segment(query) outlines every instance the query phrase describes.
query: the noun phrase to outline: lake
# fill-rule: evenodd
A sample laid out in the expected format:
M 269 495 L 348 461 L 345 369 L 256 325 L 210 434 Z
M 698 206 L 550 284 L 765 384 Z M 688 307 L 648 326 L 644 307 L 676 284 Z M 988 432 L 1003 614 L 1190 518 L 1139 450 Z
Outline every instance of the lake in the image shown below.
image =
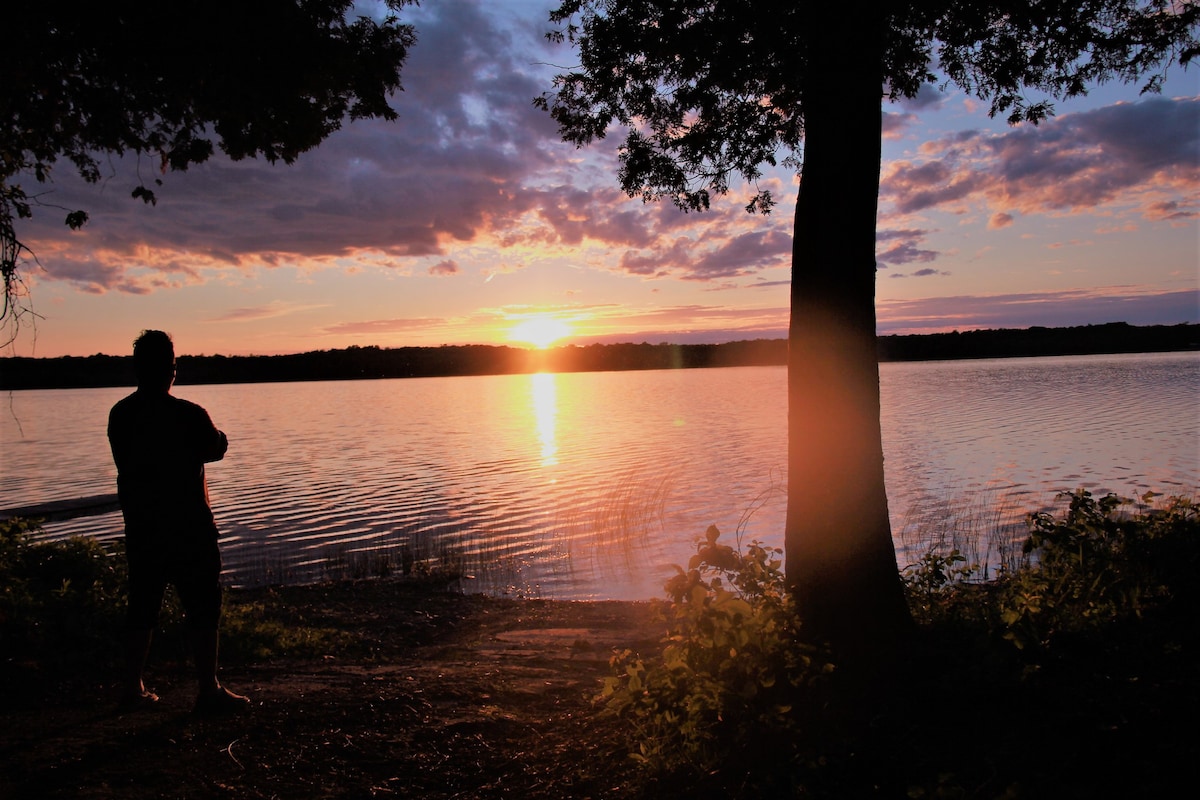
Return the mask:
M 712 369 L 465 377 L 368 381 L 179 386 L 176 395 L 201 403 L 231 439 L 226 460 L 208 466 L 209 484 L 230 584 L 318 580 L 395 570 L 405 557 L 463 569 L 465 591 L 567 599 L 635 599 L 662 596 L 662 582 L 688 558 L 707 526 L 714 523 L 728 536 L 782 546 L 786 477 L 786 370 L 778 366 Z M 885 466 L 892 520 L 902 565 L 918 556 L 925 540 L 985 528 L 1019 538 L 1024 513 L 1052 505 L 1057 492 L 1078 488 L 1129 495 L 1152 491 L 1196 496 L 1200 480 L 1200 353 L 881 364 Z M 108 410 L 129 388 L 12 391 L 0 420 L 0 508 L 115 491 L 115 472 L 104 434 Z M 120 536 L 119 513 L 47 525 L 46 535 Z

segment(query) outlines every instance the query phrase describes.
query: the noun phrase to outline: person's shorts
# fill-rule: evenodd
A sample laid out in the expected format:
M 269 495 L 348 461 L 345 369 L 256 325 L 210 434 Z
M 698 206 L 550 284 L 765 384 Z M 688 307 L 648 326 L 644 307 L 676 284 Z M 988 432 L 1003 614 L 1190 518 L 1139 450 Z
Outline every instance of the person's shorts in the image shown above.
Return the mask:
M 127 622 L 131 629 L 150 630 L 156 627 L 167 584 L 174 586 L 183 607 L 187 627 L 198 630 L 214 630 L 218 626 L 221 608 L 220 576 L 222 565 L 215 531 L 185 536 L 168 531 L 139 531 L 132 534 L 126 529 L 126 552 L 128 563 L 128 597 Z

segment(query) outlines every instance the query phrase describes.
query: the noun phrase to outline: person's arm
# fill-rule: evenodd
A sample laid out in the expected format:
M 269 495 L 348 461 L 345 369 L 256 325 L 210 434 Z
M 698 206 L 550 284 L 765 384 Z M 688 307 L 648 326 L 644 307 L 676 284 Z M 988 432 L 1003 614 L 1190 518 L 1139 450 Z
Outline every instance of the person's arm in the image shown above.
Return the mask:
M 222 460 L 228 449 L 228 440 L 226 434 L 214 428 L 217 438 L 213 444 L 213 448 L 203 460 L 209 462 Z
M 202 407 L 196 406 L 199 412 L 200 422 L 197 440 L 199 451 L 198 455 L 203 462 L 212 462 L 222 460 L 228 450 L 228 440 L 226 434 L 215 427 L 206 411 Z

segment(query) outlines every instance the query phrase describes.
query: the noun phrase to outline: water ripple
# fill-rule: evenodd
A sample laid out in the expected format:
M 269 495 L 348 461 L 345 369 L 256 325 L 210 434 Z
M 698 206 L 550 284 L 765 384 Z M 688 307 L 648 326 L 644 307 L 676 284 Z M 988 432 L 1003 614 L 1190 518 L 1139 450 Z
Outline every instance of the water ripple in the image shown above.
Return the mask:
M 733 369 L 529 376 L 301 384 L 179 387 L 177 394 L 204 404 L 232 440 L 228 458 L 208 468 L 214 506 L 224 537 L 223 555 L 231 582 L 305 580 L 395 568 L 406 555 L 463 568 L 467 589 L 584 599 L 658 596 L 673 563 L 683 563 L 708 524 L 781 546 L 786 475 L 786 374 L 781 368 Z M 1182 354 L 882 365 L 881 386 L 889 503 L 902 560 L 913 547 L 909 537 L 971 517 L 1018 529 L 1020 512 L 1048 504 L 1056 491 L 1084 486 L 1098 491 L 1196 493 L 1200 432 L 1195 403 L 1200 382 L 1200 355 Z M 0 479 L 12 506 L 112 491 L 114 475 L 102 429 L 108 409 L 125 391 L 14 392 L 13 404 L 25 436 L 8 420 L 0 429 L 5 454 Z M 119 513 L 49 525 L 47 535 L 120 536 Z

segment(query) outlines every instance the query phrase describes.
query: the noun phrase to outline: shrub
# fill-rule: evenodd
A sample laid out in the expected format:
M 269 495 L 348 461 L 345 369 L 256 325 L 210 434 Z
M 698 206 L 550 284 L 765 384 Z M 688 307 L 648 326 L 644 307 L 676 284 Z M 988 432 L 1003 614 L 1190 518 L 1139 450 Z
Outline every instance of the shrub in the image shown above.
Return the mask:
M 1030 558 L 1030 566 L 1006 576 L 1000 583 L 999 614 L 1005 637 L 1020 649 L 1049 647 L 1062 634 L 1092 632 L 1108 624 L 1142 616 L 1148 609 L 1162 609 L 1172 605 L 1196 605 L 1195 573 L 1200 564 L 1200 510 L 1193 501 L 1172 497 L 1161 509 L 1148 506 L 1154 495 L 1146 494 L 1137 505 L 1112 493 L 1098 500 L 1085 490 L 1060 496 L 1069 500 L 1069 508 L 1059 517 L 1043 512 L 1029 515 L 1030 534 L 1023 548 Z
M 648 660 L 626 649 L 612 658 L 613 675 L 607 679 L 601 697 L 607 711 L 632 722 L 637 740 L 636 759 L 659 771 L 688 770 L 700 775 L 718 771 L 754 777 L 754 763 L 771 766 L 765 775 L 788 774 L 787 766 L 803 767 L 807 762 L 797 705 L 804 703 L 808 692 L 833 669 L 818 649 L 802 642 L 792 599 L 784 584 L 779 550 L 752 543 L 744 554 L 718 542 L 720 531 L 712 525 L 685 570 L 680 567 L 665 587 L 671 601 L 673 624 L 659 659 Z M 756 742 L 754 749 L 746 750 L 744 742 Z
M 119 545 L 105 545 L 89 538 L 77 537 L 61 541 L 37 541 L 32 537 L 39 529 L 36 521 L 0 520 L 0 649 L 8 662 L 19 661 L 54 670 L 111 663 L 117 655 L 116 635 L 124 616 L 125 562 Z
M 17 519 L 0 521 L 0 671 L 15 670 L 10 680 L 36 679 L 50 685 L 102 678 L 116 667 L 124 656 L 120 640 L 125 624 L 127 569 L 123 541 L 104 543 L 83 536 L 57 541 L 39 541 L 37 522 Z M 345 645 L 348 636 L 340 632 L 300 625 L 285 625 L 260 603 L 241 602 L 236 597 L 228 598 L 223 611 L 221 646 L 224 662 L 252 662 L 286 654 L 310 655 Z M 167 590 L 153 642 L 152 661 L 180 662 L 189 659 L 182 609 L 174 590 Z
M 915 619 L 929 623 L 940 621 L 945 622 L 962 618 L 972 596 L 967 590 L 967 584 L 979 571 L 978 565 L 967 563 L 967 558 L 955 547 L 944 553 L 931 549 L 915 563 L 907 566 L 900 572 L 909 605 Z

